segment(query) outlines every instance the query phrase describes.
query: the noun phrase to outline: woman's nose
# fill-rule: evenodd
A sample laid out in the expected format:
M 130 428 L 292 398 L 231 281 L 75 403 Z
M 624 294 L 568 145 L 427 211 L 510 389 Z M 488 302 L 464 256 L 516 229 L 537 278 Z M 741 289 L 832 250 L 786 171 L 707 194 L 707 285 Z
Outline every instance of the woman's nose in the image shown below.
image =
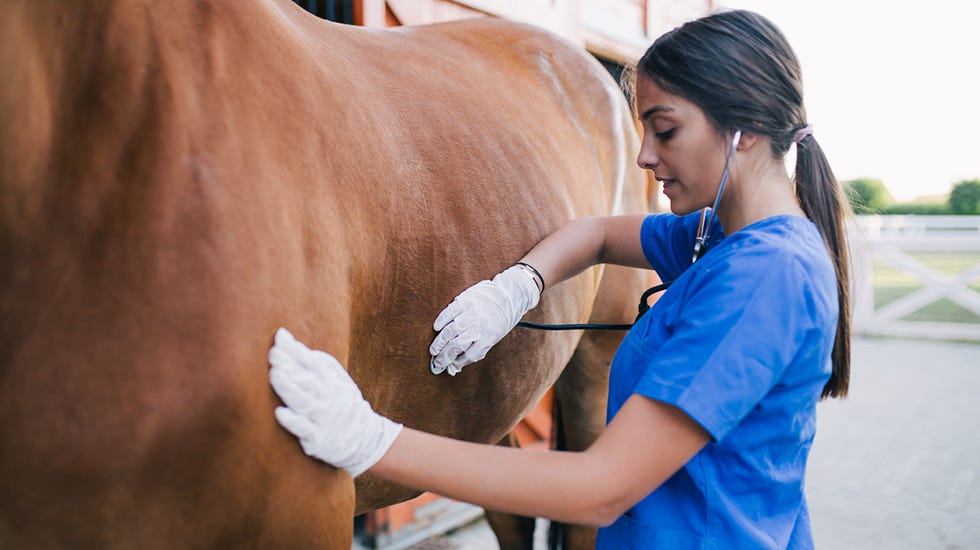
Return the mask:
M 642 146 L 638 154 L 637 163 L 640 168 L 645 169 L 654 170 L 660 163 L 660 159 L 652 150 L 649 146 Z

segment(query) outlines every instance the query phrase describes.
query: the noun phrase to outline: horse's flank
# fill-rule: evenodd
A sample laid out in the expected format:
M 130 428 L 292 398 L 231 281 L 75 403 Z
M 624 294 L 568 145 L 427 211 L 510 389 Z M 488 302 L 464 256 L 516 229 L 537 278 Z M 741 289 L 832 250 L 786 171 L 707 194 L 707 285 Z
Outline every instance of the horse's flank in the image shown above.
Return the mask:
M 556 378 L 577 345 L 578 335 L 514 332 L 484 362 L 454 378 L 433 376 L 426 370 L 432 320 L 457 292 L 507 266 L 545 235 L 572 217 L 643 210 L 648 183 L 627 165 L 636 140 L 621 97 L 600 67 L 575 48 L 530 27 L 490 19 L 385 32 L 318 21 L 289 2 L 7 2 L 0 10 L 0 67 L 8 83 L 0 89 L 0 471 L 0 546 L 349 546 L 355 490 L 347 475 L 308 459 L 274 421 L 275 398 L 268 386 L 266 355 L 275 328 L 283 324 L 308 343 L 338 356 L 378 411 L 420 429 L 476 441 L 494 442 L 505 435 Z M 601 272 L 597 269 L 549 290 L 533 317 L 542 322 L 581 322 L 591 317 Z M 358 512 L 402 500 L 415 493 L 365 476 L 358 480 Z M 629 316 L 613 307 L 607 317 Z

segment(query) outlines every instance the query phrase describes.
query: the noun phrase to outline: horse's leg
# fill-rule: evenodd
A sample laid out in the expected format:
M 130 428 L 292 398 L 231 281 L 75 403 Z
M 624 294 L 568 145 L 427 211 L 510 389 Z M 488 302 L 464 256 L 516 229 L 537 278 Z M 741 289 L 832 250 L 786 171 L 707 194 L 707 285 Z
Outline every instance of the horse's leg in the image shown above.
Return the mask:
M 487 509 L 485 515 L 487 521 L 495 535 L 501 550 L 532 550 L 536 518 L 494 511 Z M 508 447 L 520 447 L 515 433 L 511 432 L 497 444 Z
M 585 332 L 575 352 L 554 387 L 556 403 L 562 429 L 563 450 L 584 451 L 597 439 L 605 426 L 609 368 L 613 357 L 625 334 L 620 331 L 592 331 Z M 651 284 L 651 273 L 606 265 L 590 322 L 601 323 L 619 323 L 632 321 L 636 314 L 636 305 L 643 290 Z M 566 524 L 552 527 L 563 529 L 561 547 L 567 549 L 590 549 L 595 547 L 596 528 L 592 527 Z
M 581 451 L 587 449 L 604 428 L 609 365 L 617 347 L 622 339 L 622 334 L 614 332 L 590 332 L 584 336 L 555 386 L 556 412 L 561 417 L 554 420 L 563 425 L 562 436 L 565 450 Z M 487 510 L 485 514 L 502 550 L 521 549 L 532 550 L 536 519 Z M 595 547 L 596 529 L 592 527 L 563 524 L 552 524 L 563 531 L 560 536 L 562 549 L 589 549 Z M 515 437 L 512 433 L 498 444 L 505 446 L 519 447 Z
M 563 450 L 580 451 L 587 449 L 599 435 L 604 427 L 608 380 L 608 366 L 622 335 L 615 333 L 593 333 L 584 336 L 579 346 L 555 385 L 556 413 L 561 416 L 557 420 L 562 426 Z M 566 549 L 595 548 L 596 529 L 592 527 L 567 524 L 553 524 L 553 528 L 564 530 L 558 539 L 562 541 L 561 547 Z

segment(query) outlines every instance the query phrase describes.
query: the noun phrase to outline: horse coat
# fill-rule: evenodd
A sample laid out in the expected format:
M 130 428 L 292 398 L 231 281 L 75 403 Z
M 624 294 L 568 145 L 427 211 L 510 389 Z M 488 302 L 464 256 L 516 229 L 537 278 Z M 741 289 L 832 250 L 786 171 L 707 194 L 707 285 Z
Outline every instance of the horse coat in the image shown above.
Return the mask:
M 608 75 L 580 49 L 536 28 L 491 19 L 379 31 L 330 23 L 311 16 L 286 0 L 193 2 L 12 0 L 0 6 L 0 70 L 6 79 L 0 97 L 0 547 L 350 547 L 353 514 L 408 499 L 417 492 L 364 475 L 354 484 L 344 472 L 307 458 L 272 416 L 278 401 L 268 385 L 266 356 L 276 327 L 286 326 L 304 342 L 338 357 L 377 411 L 414 428 L 487 444 L 502 439 L 557 378 L 578 348 L 579 361 L 603 373 L 618 336 L 514 330 L 480 363 L 454 377 L 430 375 L 427 352 L 435 316 L 458 292 L 506 268 L 546 235 L 574 217 L 646 211 L 651 184 L 632 162 L 638 143 L 625 101 Z M 548 290 L 529 319 L 541 322 L 629 321 L 647 275 L 627 269 L 595 268 Z M 593 379 L 604 393 L 604 375 L 573 375 Z M 589 420 L 593 433 L 601 427 L 602 412 Z

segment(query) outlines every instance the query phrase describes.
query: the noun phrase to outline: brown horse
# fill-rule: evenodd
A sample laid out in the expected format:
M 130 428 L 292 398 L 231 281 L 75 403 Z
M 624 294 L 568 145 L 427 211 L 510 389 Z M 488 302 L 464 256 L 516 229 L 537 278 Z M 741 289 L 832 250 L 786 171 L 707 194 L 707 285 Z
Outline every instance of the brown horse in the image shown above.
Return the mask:
M 267 353 L 275 328 L 287 325 L 302 341 L 338 356 L 378 411 L 415 428 L 473 441 L 494 442 L 504 437 L 557 378 L 578 347 L 572 379 L 603 374 L 618 335 L 599 335 L 582 342 L 580 332 L 545 333 L 516 329 L 479 364 L 454 377 L 430 375 L 427 350 L 435 316 L 460 290 L 505 268 L 549 232 L 573 217 L 645 211 L 651 182 L 631 163 L 637 144 L 628 108 L 613 81 L 581 50 L 534 28 L 491 19 L 383 32 L 329 23 L 307 14 L 287 0 L 183 1 L 118 0 L 80 1 L 7 0 L 0 10 L 0 278 L 0 548 L 350 547 L 353 514 L 411 498 L 417 492 L 362 475 L 355 486 L 345 473 L 305 457 L 292 437 L 277 426 L 272 413 L 277 401 L 267 382 Z M 597 268 L 547 291 L 530 319 L 543 322 L 626 321 L 647 277 L 641 272 Z

